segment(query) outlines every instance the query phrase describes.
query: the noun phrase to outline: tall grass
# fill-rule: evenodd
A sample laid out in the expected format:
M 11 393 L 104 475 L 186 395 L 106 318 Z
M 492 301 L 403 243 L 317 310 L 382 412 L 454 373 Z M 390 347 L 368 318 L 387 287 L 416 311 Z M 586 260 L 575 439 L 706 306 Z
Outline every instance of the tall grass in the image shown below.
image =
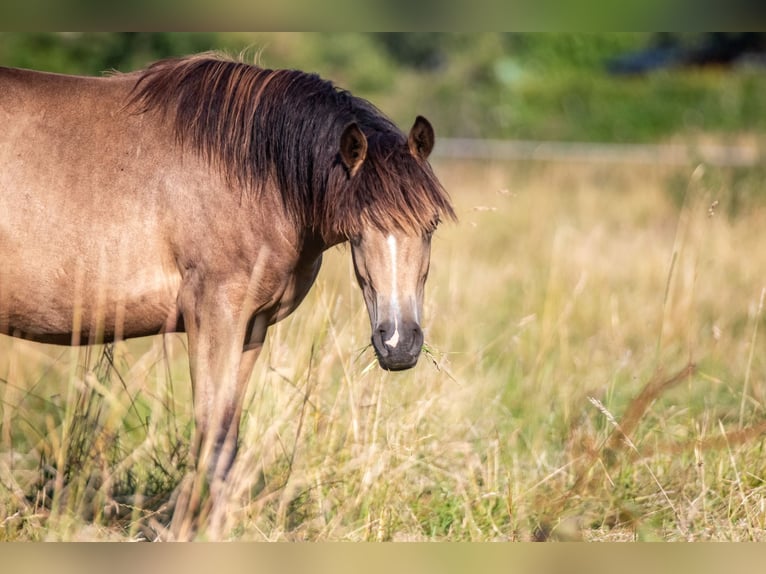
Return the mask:
M 726 175 L 701 166 L 682 169 L 561 164 L 450 164 L 435 166 L 458 206 L 460 224 L 442 227 L 435 237 L 425 313 L 426 349 L 416 369 L 399 374 L 380 371 L 369 346 L 369 325 L 346 248 L 330 251 L 315 288 L 295 314 L 272 329 L 252 379 L 242 429 L 240 453 L 227 486 L 226 506 L 199 535 L 200 539 L 273 540 L 762 540 L 766 515 L 764 476 L 764 348 L 762 295 L 766 279 L 766 252 L 762 249 L 766 207 L 755 196 L 734 212 L 719 208 L 729 189 Z M 184 336 L 168 336 L 79 351 L 0 339 L 0 540 L 144 539 L 152 537 L 168 519 L 162 509 L 188 463 L 191 409 Z

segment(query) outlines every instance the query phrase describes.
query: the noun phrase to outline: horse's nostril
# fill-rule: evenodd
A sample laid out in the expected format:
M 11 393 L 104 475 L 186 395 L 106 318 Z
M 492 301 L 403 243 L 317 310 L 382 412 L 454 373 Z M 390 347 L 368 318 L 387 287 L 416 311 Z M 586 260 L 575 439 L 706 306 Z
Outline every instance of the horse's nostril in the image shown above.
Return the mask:
M 424 338 L 422 330 L 419 325 L 415 325 L 412 331 L 413 335 L 413 341 L 414 345 L 419 349 L 422 345 Z
M 385 343 L 388 337 L 388 332 L 385 326 L 381 325 L 373 332 L 372 343 L 375 348 L 377 353 L 385 357 L 389 355 L 389 350 Z

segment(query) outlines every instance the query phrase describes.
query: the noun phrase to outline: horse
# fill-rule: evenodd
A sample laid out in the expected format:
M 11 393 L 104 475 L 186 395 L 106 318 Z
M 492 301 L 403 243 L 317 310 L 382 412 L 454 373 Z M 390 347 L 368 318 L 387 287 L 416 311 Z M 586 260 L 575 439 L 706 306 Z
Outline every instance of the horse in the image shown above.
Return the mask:
M 296 70 L 263 68 L 213 52 L 157 61 L 136 72 L 86 77 L 0 67 L 0 334 L 51 344 L 86 345 L 175 332 L 187 333 L 195 428 L 191 452 L 198 478 L 203 475 L 209 494 L 225 480 L 236 455 L 244 392 L 270 326 L 292 313 L 306 296 L 319 271 L 324 250 L 349 241 L 355 272 L 369 315 L 372 345 L 381 368 L 393 371 L 413 368 L 421 351 L 424 287 L 429 270 L 431 237 L 440 221 L 456 217 L 449 196 L 427 162 L 435 141 L 433 126 L 419 115 L 406 135 L 374 105 L 314 74 Z

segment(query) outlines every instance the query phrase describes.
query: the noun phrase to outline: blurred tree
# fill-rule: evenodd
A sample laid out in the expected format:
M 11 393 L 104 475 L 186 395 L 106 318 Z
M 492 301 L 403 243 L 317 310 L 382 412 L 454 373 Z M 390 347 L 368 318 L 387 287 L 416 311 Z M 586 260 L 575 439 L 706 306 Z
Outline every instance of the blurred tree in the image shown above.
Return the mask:
M 398 33 L 382 33 L 373 35 L 394 60 L 398 63 L 419 70 L 436 70 L 444 66 L 447 58 L 445 40 L 446 33 Z
M 610 73 L 618 75 L 644 74 L 662 69 L 688 67 L 717 66 L 729 66 L 748 61 L 763 63 L 766 52 L 766 34 L 754 32 L 717 32 L 700 34 L 662 33 L 656 34 L 647 46 L 610 59 L 607 63 L 607 69 Z
M 103 33 L 88 32 L 80 33 L 7 33 L 0 33 L 0 64 L 54 71 L 63 73 L 96 74 L 111 70 L 129 71 L 143 66 L 148 62 L 156 59 L 218 48 L 226 42 L 216 33 L 155 33 L 137 32 Z

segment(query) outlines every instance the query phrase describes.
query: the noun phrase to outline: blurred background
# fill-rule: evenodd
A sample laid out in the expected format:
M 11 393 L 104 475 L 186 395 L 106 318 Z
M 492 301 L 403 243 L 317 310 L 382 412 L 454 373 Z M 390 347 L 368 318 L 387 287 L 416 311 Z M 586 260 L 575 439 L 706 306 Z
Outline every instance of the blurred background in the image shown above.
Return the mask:
M 340 86 L 369 99 L 400 123 L 408 126 L 417 112 L 429 116 L 441 136 L 606 142 L 653 142 L 679 136 L 696 136 L 702 132 L 735 133 L 760 130 L 766 123 L 764 35 L 758 33 L 566 34 L 489 33 L 4 33 L 0 34 L 0 65 L 28 67 L 65 73 L 99 74 L 109 70 L 131 71 L 159 58 L 214 49 L 236 54 L 244 50 L 266 67 L 289 67 L 318 72 Z

